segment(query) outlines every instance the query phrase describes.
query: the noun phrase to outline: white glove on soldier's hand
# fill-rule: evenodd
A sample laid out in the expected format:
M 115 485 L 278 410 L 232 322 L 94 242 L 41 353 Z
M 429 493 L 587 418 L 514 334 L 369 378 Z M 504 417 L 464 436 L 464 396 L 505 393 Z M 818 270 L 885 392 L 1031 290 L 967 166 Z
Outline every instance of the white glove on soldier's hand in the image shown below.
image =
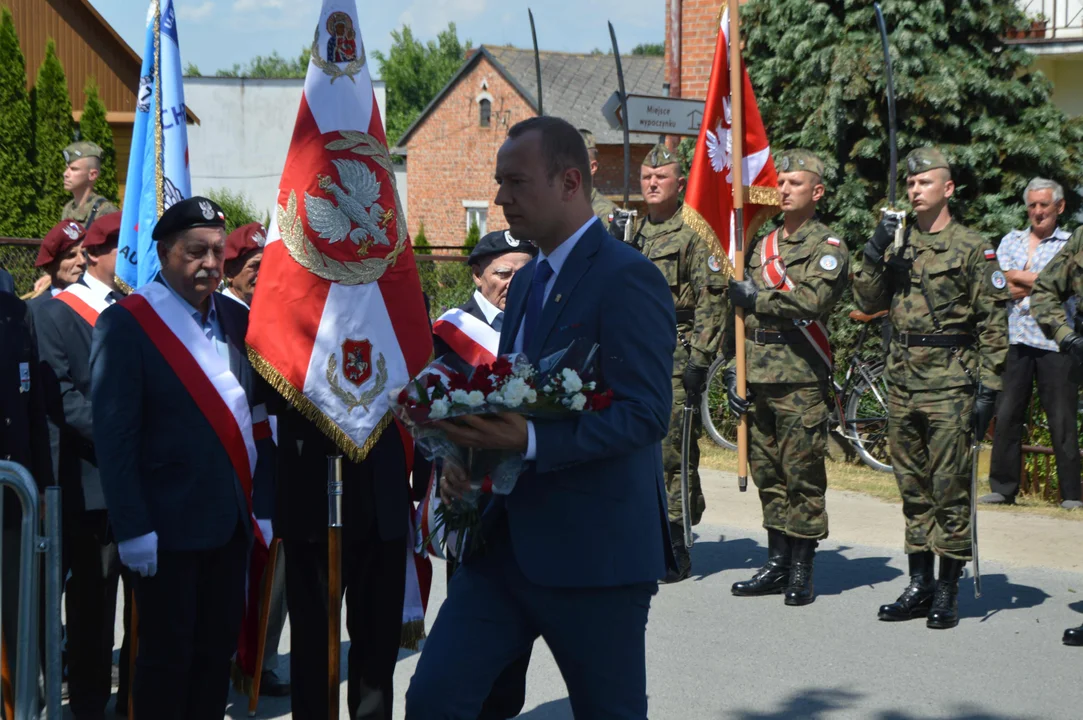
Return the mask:
M 144 577 L 151 577 L 156 574 L 157 568 L 158 535 L 153 531 L 147 534 L 118 543 L 118 552 L 122 563 L 134 572 Z
M 271 519 L 258 519 L 256 521 L 264 540 L 269 546 L 273 538 L 273 528 Z

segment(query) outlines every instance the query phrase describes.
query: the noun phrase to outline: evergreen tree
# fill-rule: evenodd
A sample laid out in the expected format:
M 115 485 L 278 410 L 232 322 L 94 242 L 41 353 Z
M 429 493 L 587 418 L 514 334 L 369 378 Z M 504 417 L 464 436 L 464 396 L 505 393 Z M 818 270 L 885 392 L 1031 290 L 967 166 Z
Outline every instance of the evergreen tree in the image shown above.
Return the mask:
M 270 212 L 265 210 L 261 213 L 250 199 L 242 192 L 235 192 L 225 188 L 210 189 L 205 195 L 221 207 L 226 219 L 226 233 L 231 233 L 239 227 L 254 222 L 260 222 L 266 229 L 270 224 Z
M 0 11 L 0 236 L 31 237 L 36 234 L 36 186 L 32 161 L 31 106 L 26 88 L 27 82 L 24 57 L 20 47 L 11 12 L 5 8 Z
M 115 203 L 119 202 L 116 160 L 116 154 L 112 130 L 106 119 L 106 110 L 100 99 L 96 82 L 89 80 L 85 89 L 86 98 L 82 117 L 79 125 L 81 139 L 95 143 L 102 149 L 101 164 L 99 176 L 95 184 L 94 191 Z
M 432 251 L 431 246 L 427 239 L 424 228 L 424 224 L 422 222 L 419 226 L 417 234 L 412 239 L 412 244 L 415 254 L 422 255 L 431 255 Z
M 1031 24 L 1014 0 L 992 0 L 976 3 L 947 0 L 884 0 L 897 98 L 900 197 L 904 196 L 905 155 L 918 146 L 937 145 L 949 155 L 957 188 L 952 210 L 958 219 L 995 239 L 1026 221 L 1020 195 L 1031 177 L 1048 176 L 1070 189 L 1083 186 L 1083 124 L 1070 119 L 1051 102 L 1052 83 L 1030 68 L 1033 57 L 1023 49 L 1001 42 L 1010 30 Z M 821 204 L 821 215 L 854 245 L 861 245 L 872 230 L 886 198 L 889 156 L 884 62 L 871 0 L 751 0 L 743 11 L 747 37 L 745 58 L 773 147 L 805 147 L 821 153 L 829 168 L 825 180 L 829 190 Z M 1080 197 L 1069 192 L 1068 216 L 1080 207 Z
M 469 255 L 470 253 L 479 241 L 481 236 L 479 227 L 476 220 L 472 220 L 469 230 L 464 243 L 464 254 Z
M 59 221 L 64 205 L 72 196 L 63 189 L 63 174 L 66 167 L 62 152 L 73 140 L 72 108 L 63 67 L 56 55 L 55 42 L 48 40 L 45 57 L 39 71 L 35 86 L 34 129 L 34 147 L 40 190 L 38 201 L 38 231 L 42 236 Z

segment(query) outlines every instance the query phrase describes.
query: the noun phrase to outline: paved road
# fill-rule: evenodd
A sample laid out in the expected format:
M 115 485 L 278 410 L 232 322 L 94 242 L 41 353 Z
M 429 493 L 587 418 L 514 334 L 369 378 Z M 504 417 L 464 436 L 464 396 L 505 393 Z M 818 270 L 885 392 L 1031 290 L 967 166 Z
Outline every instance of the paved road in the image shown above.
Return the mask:
M 733 598 L 728 586 L 745 577 L 765 559 L 762 532 L 755 527 L 754 495 L 730 492 L 732 476 L 710 472 L 707 484 L 713 508 L 697 531 L 692 580 L 661 588 L 653 604 L 647 634 L 650 718 L 761 720 L 798 718 L 894 720 L 953 718 L 961 720 L 1072 719 L 1083 717 L 1083 648 L 1065 648 L 1059 643 L 1063 628 L 1083 622 L 1083 572 L 1032 566 L 1051 560 L 1040 536 L 1029 535 L 1030 555 L 990 539 L 984 567 L 984 598 L 975 601 L 970 577 L 961 582 L 962 625 L 951 631 L 930 631 L 919 621 L 897 624 L 876 621 L 877 605 L 893 600 L 904 585 L 905 559 L 893 539 L 902 531 L 898 508 L 863 496 L 836 494 L 832 519 L 834 537 L 823 544 L 817 559 L 817 602 L 805 608 L 785 608 L 780 598 Z M 550 654 L 540 641 L 534 652 L 523 719 L 545 720 L 571 717 L 566 690 Z M 1083 523 L 983 512 L 988 532 L 1018 533 L 1032 522 L 1067 546 L 1067 538 L 1083 536 Z M 416 664 L 416 654 L 403 653 L 397 669 L 395 718 L 404 718 L 402 699 Z M 263 700 L 258 718 L 288 718 L 288 701 Z M 439 566 L 430 609 L 430 623 L 445 591 Z M 245 699 L 235 696 L 228 717 L 247 717 Z M 1078 566 L 1077 558 L 1058 558 L 1050 563 L 1058 568 Z M 860 545 L 853 535 L 873 538 Z M 288 629 L 281 649 L 288 652 Z M 1019 558 L 1033 558 L 1030 567 Z

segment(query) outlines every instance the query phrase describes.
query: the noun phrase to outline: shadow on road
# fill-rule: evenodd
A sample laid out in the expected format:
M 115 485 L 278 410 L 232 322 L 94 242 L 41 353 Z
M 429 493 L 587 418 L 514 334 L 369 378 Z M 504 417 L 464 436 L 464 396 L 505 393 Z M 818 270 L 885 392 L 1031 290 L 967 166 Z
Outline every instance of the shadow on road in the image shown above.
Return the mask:
M 843 546 L 838 548 L 817 551 L 815 565 L 815 584 L 818 595 L 836 595 L 855 588 L 889 582 L 903 575 L 902 571 L 889 565 L 890 558 L 882 556 L 847 558 L 843 553 L 852 548 Z M 693 575 L 698 580 L 726 570 L 739 569 L 755 570 L 767 561 L 767 551 L 765 546 L 751 539 L 743 538 L 727 541 L 720 537 L 717 541 L 698 541 L 691 550 Z
M 856 706 L 862 696 L 851 691 L 839 689 L 822 689 L 818 688 L 794 693 L 774 710 L 737 710 L 724 713 L 724 717 L 739 720 L 790 720 L 798 718 L 805 720 L 823 720 L 843 713 L 857 715 L 875 720 L 923 720 L 923 717 L 896 710 L 875 712 L 860 711 Z M 973 705 L 961 704 L 938 716 L 946 720 L 1027 720 L 1021 716 L 1011 716 L 992 713 Z
M 531 710 L 523 712 L 516 717 L 528 720 L 565 720 L 573 717 L 570 702 L 568 698 L 547 702 Z
M 1051 596 L 1039 588 L 1013 583 L 1002 573 L 988 575 L 982 574 L 982 596 L 979 600 L 973 597 L 973 577 L 966 577 L 960 581 L 959 606 L 960 618 L 971 618 L 980 617 L 984 620 L 1002 611 L 1033 608 L 1041 604 Z
M 1068 604 L 1068 608 L 1078 613 L 1083 613 L 1083 600 L 1078 601 Z

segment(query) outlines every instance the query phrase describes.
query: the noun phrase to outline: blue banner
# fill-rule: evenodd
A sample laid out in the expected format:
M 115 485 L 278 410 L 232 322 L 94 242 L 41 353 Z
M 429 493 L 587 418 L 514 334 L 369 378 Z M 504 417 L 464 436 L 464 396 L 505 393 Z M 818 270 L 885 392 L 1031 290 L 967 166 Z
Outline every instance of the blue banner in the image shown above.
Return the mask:
M 159 216 L 159 198 L 163 211 L 180 200 L 191 196 L 191 187 L 181 61 L 173 0 L 151 0 L 149 11 L 123 208 L 116 276 L 132 289 L 151 281 L 158 272 L 160 264 L 151 234 Z

